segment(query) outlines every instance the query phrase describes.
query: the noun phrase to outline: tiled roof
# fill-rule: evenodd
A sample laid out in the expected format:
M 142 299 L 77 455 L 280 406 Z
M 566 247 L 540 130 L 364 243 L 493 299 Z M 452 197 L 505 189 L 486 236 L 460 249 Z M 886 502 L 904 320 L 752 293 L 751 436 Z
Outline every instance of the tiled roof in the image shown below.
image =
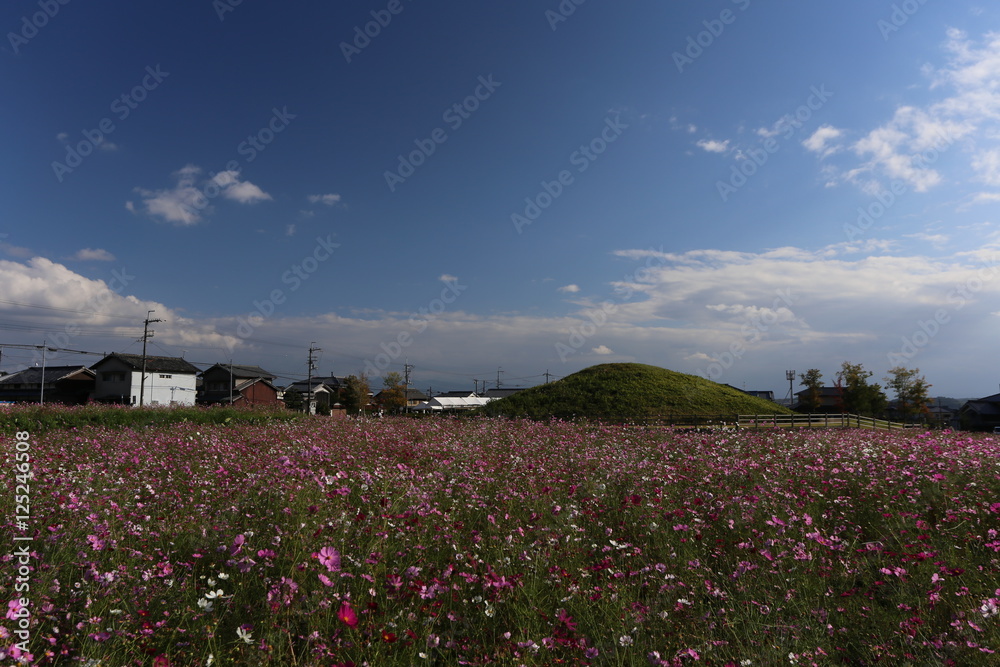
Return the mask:
M 0 386 L 7 385 L 7 386 L 23 384 L 38 384 L 42 382 L 42 367 L 32 367 L 1 377 L 0 378 Z M 92 376 L 94 372 L 82 366 L 53 366 L 44 368 L 44 384 L 50 384 L 76 372 L 83 370 Z
M 200 373 L 199 369 L 182 358 L 146 355 L 146 372 L 165 373 L 194 374 Z M 90 367 L 95 369 L 112 359 L 119 359 L 136 371 L 142 371 L 143 359 L 142 355 L 118 353 L 112 353 Z

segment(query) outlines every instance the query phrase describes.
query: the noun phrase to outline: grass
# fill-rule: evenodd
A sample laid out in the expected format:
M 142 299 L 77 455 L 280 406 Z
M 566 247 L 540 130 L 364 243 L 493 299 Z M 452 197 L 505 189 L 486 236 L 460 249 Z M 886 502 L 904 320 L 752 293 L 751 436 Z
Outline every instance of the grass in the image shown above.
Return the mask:
M 995 665 L 1000 647 L 1000 444 L 996 439 L 944 433 L 840 431 L 685 433 L 613 425 L 503 420 L 309 420 L 211 425 L 183 422 L 143 429 L 94 426 L 5 437 L 12 478 L 18 441 L 30 456 L 30 516 L 24 531 L 13 525 L 14 492 L 0 498 L 8 535 L 33 537 L 28 590 L 31 664 L 140 665 L 688 665 Z M 0 618 L 0 649 L 11 663 L 17 620 Z M 0 580 L 8 591 L 17 583 L 16 560 L 0 561 Z
M 10 434 L 16 431 L 30 431 L 37 434 L 49 431 L 97 426 L 117 428 L 146 428 L 164 426 L 177 423 L 187 423 L 209 425 L 247 424 L 258 425 L 273 422 L 289 422 L 304 419 L 305 415 L 289 411 L 282 407 L 233 407 L 227 406 L 199 407 L 145 407 L 113 406 L 94 404 L 72 407 L 67 407 L 57 404 L 42 405 L 34 404 L 23 404 L 15 406 L 0 406 L 0 432 Z
M 480 410 L 480 414 L 491 416 L 570 419 L 585 416 L 592 419 L 621 420 L 677 416 L 710 416 L 748 414 L 792 414 L 789 410 L 770 401 L 751 396 L 736 389 L 698 377 L 643 364 L 627 363 L 614 363 L 590 367 L 553 383 L 534 387 L 492 402 Z

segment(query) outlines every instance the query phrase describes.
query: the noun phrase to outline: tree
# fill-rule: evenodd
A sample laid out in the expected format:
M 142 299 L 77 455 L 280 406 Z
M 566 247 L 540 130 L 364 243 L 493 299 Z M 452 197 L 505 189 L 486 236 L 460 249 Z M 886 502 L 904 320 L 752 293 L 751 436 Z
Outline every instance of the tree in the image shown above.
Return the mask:
M 402 411 L 406 406 L 407 402 L 406 395 L 406 389 L 401 376 L 398 372 L 389 372 L 382 378 L 383 386 L 383 390 L 381 393 L 381 403 L 390 413 Z
M 287 409 L 298 412 L 303 410 L 305 402 L 301 392 L 296 389 L 292 388 L 284 391 L 284 403 Z
M 844 411 L 848 413 L 874 417 L 880 415 L 884 412 L 887 402 L 885 394 L 879 384 L 868 384 L 868 378 L 873 377 L 873 372 L 864 370 L 862 363 L 854 364 L 844 361 L 837 375 L 838 385 L 841 389 L 841 398 L 843 403 Z
M 898 404 L 898 410 L 905 420 L 921 414 L 925 415 L 929 413 L 929 400 L 928 391 L 931 386 L 922 376 L 918 377 L 919 369 L 907 369 L 899 365 L 889 370 L 889 375 L 885 379 L 888 386 L 894 390 Z
M 348 414 L 356 415 L 362 412 L 368 404 L 369 394 L 370 391 L 367 376 L 361 374 L 348 376 L 345 381 L 341 399 L 345 409 Z
M 802 401 L 802 409 L 806 412 L 811 413 L 819 411 L 820 405 L 820 394 L 822 386 L 821 378 L 823 374 L 817 369 L 810 369 L 805 373 L 800 375 L 801 383 L 806 389 L 805 395 Z

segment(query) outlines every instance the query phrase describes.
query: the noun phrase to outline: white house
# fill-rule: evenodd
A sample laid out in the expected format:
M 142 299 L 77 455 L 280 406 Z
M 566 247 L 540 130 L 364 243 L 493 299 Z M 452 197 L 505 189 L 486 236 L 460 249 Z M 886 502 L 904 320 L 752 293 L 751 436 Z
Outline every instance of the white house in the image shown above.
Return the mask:
M 96 374 L 94 400 L 106 402 L 139 405 L 141 394 L 143 405 L 195 405 L 198 368 L 181 358 L 154 356 L 146 356 L 146 371 L 144 388 L 142 385 L 143 355 L 112 353 L 90 367 Z

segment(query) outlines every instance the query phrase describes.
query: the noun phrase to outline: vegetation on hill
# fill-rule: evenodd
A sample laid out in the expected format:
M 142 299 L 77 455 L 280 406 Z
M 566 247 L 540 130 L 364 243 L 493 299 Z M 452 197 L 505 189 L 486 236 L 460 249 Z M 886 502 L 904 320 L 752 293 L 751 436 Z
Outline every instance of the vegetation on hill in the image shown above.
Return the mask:
M 770 401 L 751 396 L 734 388 L 697 377 L 653 366 L 633 363 L 612 363 L 590 367 L 556 382 L 531 388 L 492 402 L 480 410 L 480 415 L 537 418 L 566 418 L 581 417 L 612 420 L 654 417 L 753 414 L 790 414 L 789 410 Z

